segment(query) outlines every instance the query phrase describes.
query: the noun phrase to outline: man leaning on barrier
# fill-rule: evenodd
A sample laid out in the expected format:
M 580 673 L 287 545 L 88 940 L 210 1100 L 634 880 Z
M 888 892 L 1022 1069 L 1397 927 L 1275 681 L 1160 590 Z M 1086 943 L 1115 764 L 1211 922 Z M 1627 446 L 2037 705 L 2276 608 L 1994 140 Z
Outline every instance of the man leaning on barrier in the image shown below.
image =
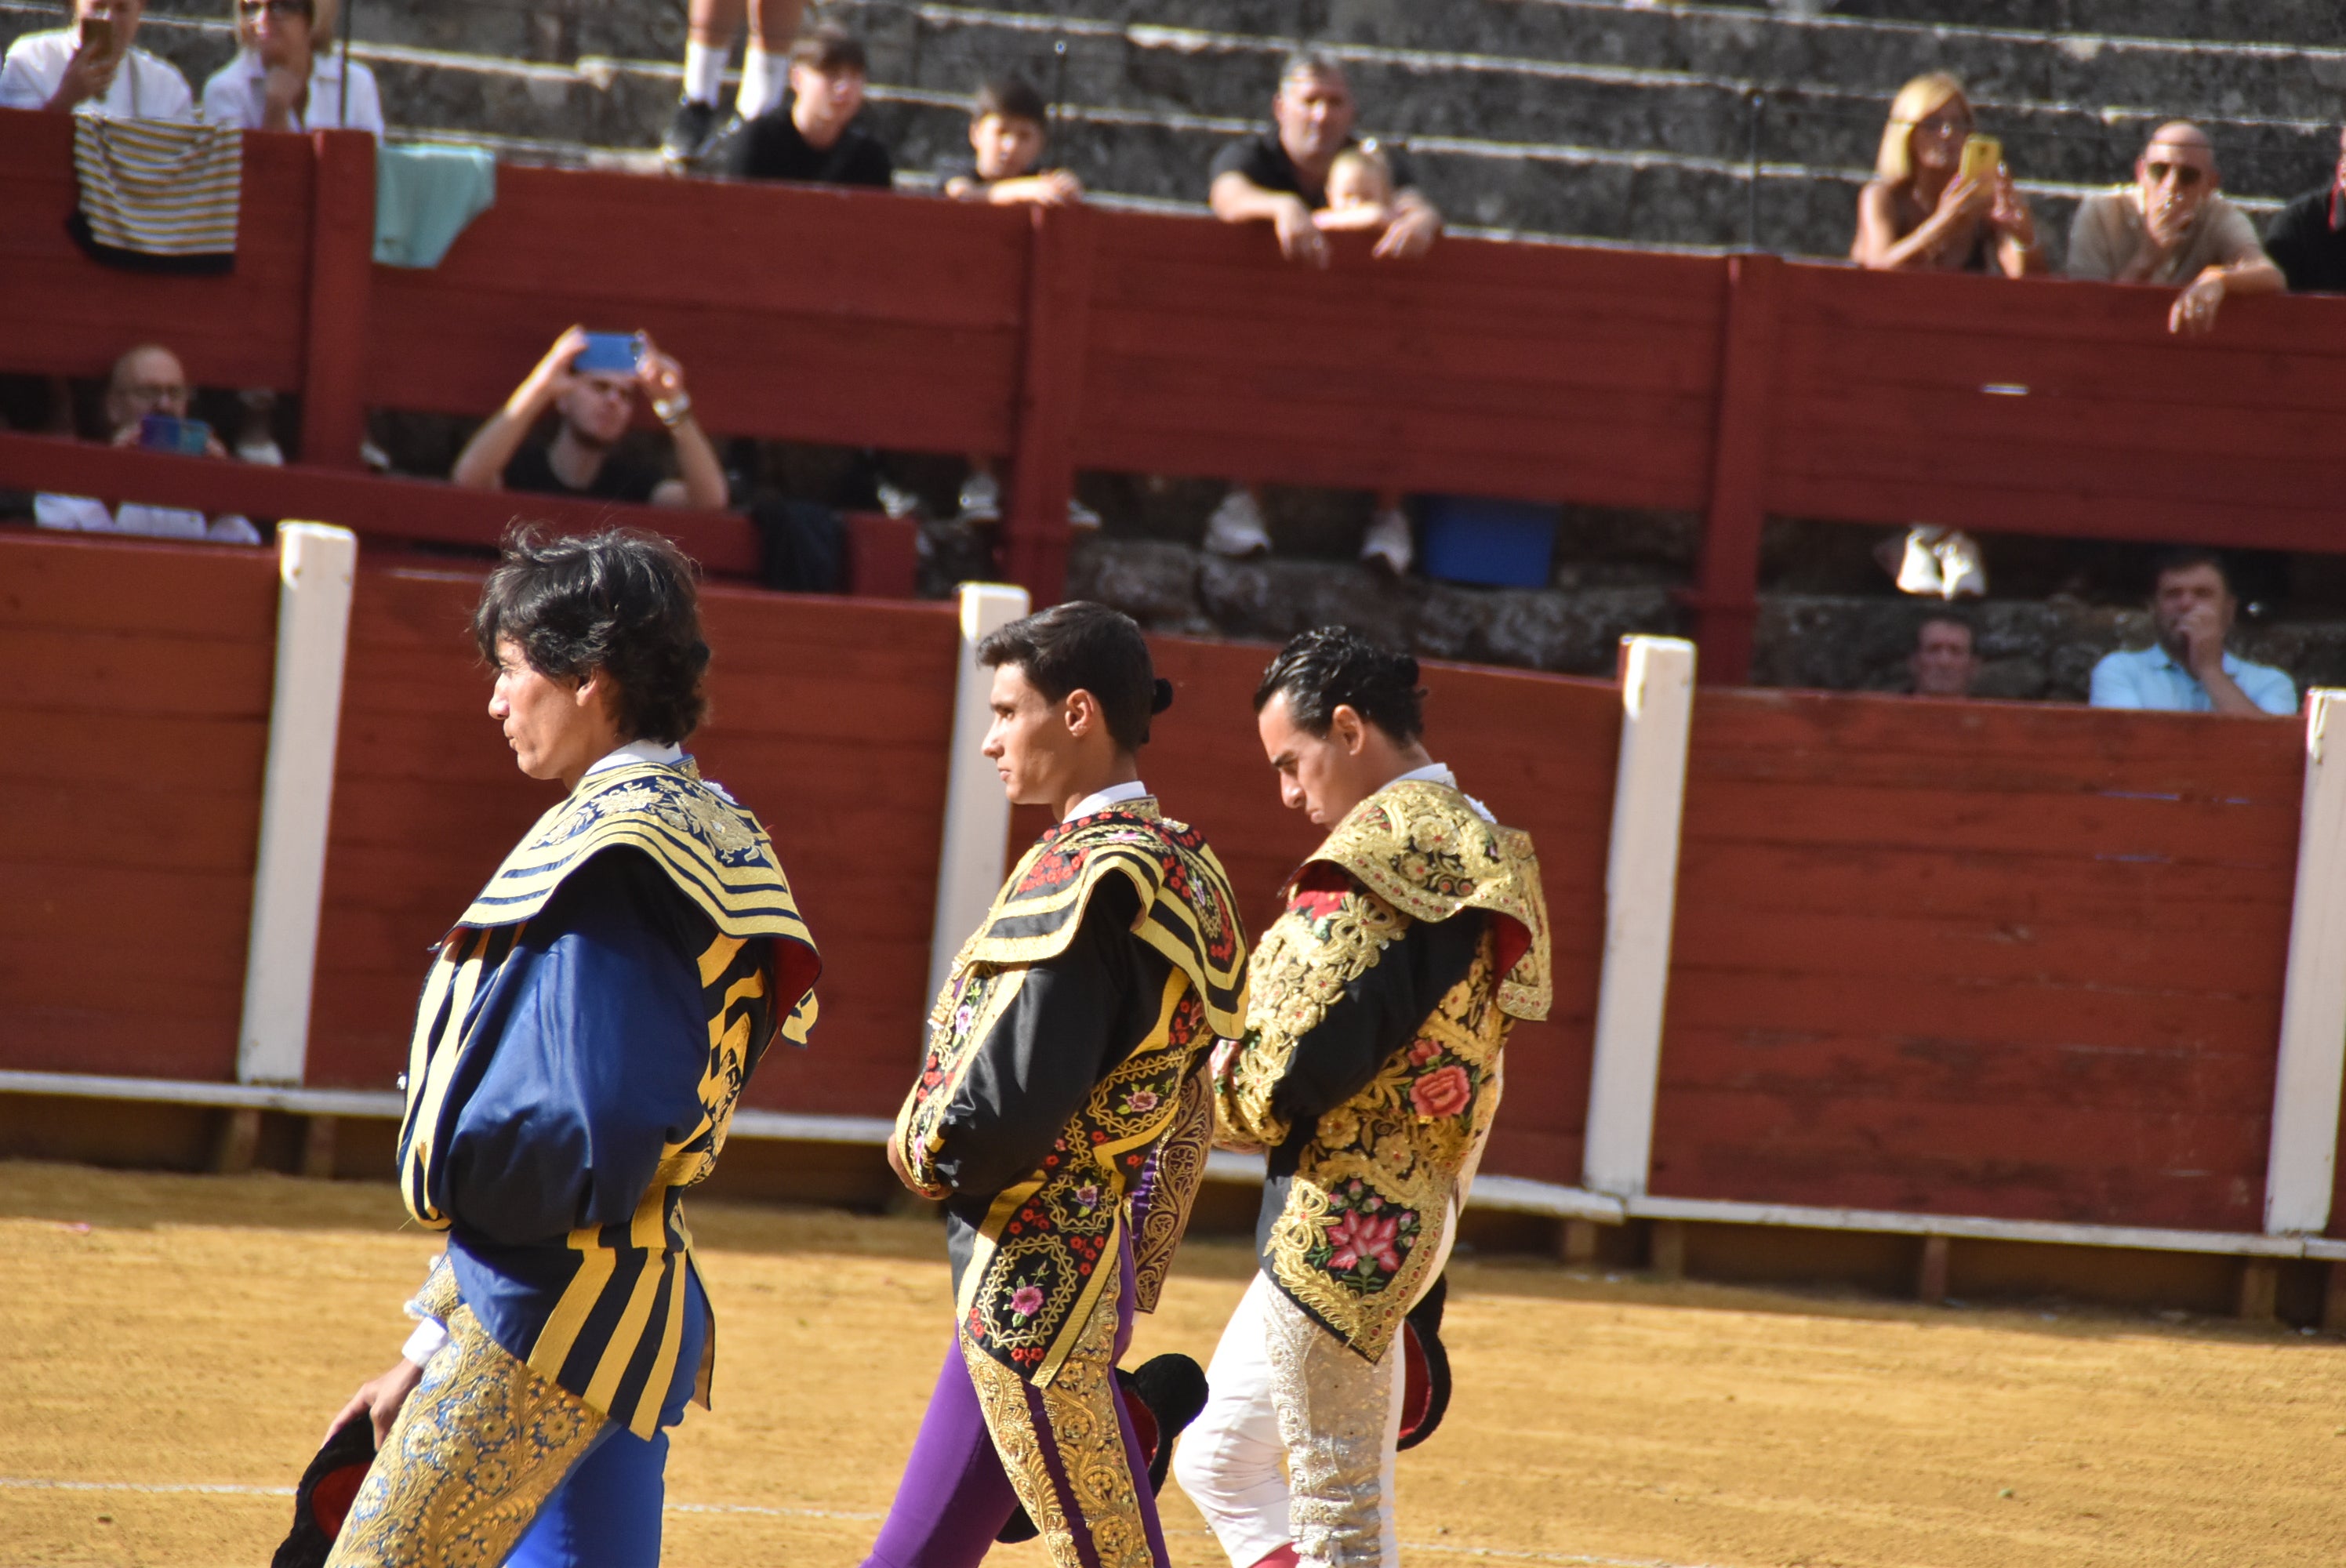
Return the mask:
M 2200 128 L 2186 122 L 2170 122 L 2156 130 L 2135 165 L 2136 181 L 2087 198 L 2077 209 L 2070 234 L 2066 272 L 2074 278 L 2177 286 L 2182 290 L 2169 311 L 2170 332 L 2203 334 L 2214 328 L 2221 303 L 2229 295 L 2278 293 L 2287 288 L 2282 274 L 2264 251 L 2247 216 L 2219 193 L 2220 178 L 2211 141 Z

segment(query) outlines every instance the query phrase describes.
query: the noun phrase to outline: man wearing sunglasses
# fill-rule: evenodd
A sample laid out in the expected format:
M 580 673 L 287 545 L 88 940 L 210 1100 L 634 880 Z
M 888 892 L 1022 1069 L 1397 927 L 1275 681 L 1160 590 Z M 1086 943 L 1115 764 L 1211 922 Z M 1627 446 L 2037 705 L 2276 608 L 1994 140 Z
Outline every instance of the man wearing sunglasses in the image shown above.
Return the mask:
M 2181 290 L 2168 313 L 2170 332 L 2197 335 L 2213 330 L 2219 307 L 2228 295 L 2279 293 L 2287 288 L 2281 273 L 2262 249 L 2249 219 L 2218 192 L 2219 177 L 2212 146 L 2203 130 L 2186 122 L 2171 122 L 2157 128 L 2136 163 L 2136 181 L 2086 199 L 2077 210 L 2071 229 L 2067 270 L 2070 277 L 2172 286 Z
M 311 0 L 237 0 L 238 56 L 207 80 L 201 99 L 206 120 L 256 130 L 304 131 L 337 127 L 362 129 L 381 138 L 385 127 L 376 81 L 369 68 L 331 47 L 331 33 L 316 25 Z

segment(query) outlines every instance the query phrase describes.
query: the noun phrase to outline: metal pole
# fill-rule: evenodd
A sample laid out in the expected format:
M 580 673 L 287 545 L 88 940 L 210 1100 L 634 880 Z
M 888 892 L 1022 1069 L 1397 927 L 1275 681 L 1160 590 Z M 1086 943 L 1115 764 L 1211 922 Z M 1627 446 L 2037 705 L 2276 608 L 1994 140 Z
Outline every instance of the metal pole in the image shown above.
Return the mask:
M 1747 190 L 1746 249 L 1759 250 L 1761 147 L 1766 102 L 1764 89 L 1755 89 L 1749 94 L 1749 121 Z
M 348 102 L 352 65 L 350 50 L 350 41 L 353 32 L 352 25 L 358 0 L 348 0 L 342 11 L 337 29 L 341 52 L 341 73 L 337 128 L 348 128 Z

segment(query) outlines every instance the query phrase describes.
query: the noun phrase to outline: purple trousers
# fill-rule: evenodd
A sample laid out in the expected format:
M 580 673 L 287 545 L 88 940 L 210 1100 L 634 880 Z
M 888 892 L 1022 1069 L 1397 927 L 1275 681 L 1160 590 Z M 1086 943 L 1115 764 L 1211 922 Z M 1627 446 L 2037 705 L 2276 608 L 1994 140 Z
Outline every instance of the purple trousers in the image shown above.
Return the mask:
M 1129 1343 L 1133 1311 L 1132 1267 L 1128 1239 L 1120 1257 L 1112 1350 L 1104 1356 L 1071 1356 L 1047 1393 L 1017 1380 L 1015 1374 L 981 1369 L 999 1400 L 1024 1401 L 1024 1422 L 1015 1407 L 996 1419 L 1014 1428 L 997 1443 L 957 1331 L 947 1351 L 900 1486 L 864 1568 L 975 1568 L 1022 1501 L 1003 1458 L 1004 1448 L 1030 1458 L 1019 1466 L 1029 1488 L 1048 1487 L 1051 1508 L 1025 1499 L 1029 1515 L 1039 1522 L 1053 1512 L 1066 1520 L 1066 1532 L 1043 1531 L 1056 1568 L 1166 1568 L 1169 1562 L 1148 1476 L 1148 1461 L 1114 1380 L 1113 1369 Z M 1078 1452 L 1085 1432 L 1103 1425 L 1110 1410 L 1121 1439 L 1124 1475 L 1114 1477 L 1113 1453 Z

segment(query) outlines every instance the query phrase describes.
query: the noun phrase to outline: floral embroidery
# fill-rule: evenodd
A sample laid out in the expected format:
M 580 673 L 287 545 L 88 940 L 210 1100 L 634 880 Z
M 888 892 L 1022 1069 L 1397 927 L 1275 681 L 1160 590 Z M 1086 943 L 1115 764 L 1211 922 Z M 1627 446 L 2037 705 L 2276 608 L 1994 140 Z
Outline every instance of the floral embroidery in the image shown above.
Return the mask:
M 1159 1103 L 1159 1096 L 1152 1090 L 1139 1089 L 1132 1092 L 1127 1096 L 1123 1108 L 1126 1114 L 1137 1115 L 1146 1115 L 1155 1110 Z
M 1030 1319 L 1039 1312 L 1045 1302 L 1045 1293 L 1037 1287 L 1031 1285 L 1021 1285 L 1012 1292 L 1008 1304 L 1011 1313 L 1022 1319 Z
M 1420 1115 L 1431 1118 L 1454 1116 L 1471 1104 L 1474 1093 L 1472 1082 L 1462 1065 L 1452 1062 L 1413 1083 L 1409 1091 L 1410 1101 Z

